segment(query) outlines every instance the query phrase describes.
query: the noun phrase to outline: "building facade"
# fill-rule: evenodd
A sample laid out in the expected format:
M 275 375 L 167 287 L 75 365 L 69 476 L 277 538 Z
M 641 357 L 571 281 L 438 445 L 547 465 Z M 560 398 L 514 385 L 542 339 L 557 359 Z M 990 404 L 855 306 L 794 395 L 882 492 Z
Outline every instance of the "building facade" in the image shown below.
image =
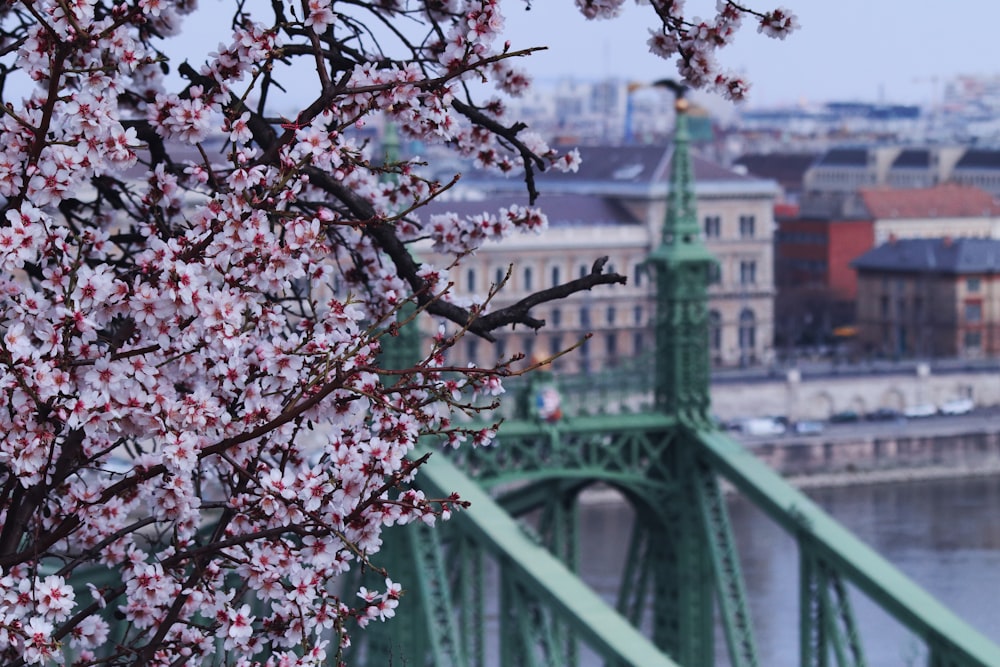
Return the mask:
M 947 357 L 980 358 L 1000 354 L 1000 240 L 991 239 L 946 237 L 931 239 L 897 239 L 881 245 L 858 258 L 853 264 L 858 273 L 858 341 L 867 353 L 890 357 Z
M 540 331 L 499 331 L 496 345 L 466 337 L 457 357 L 483 363 L 518 352 L 529 358 L 546 359 L 580 342 L 579 348 L 553 362 L 559 372 L 594 372 L 652 352 L 653 283 L 643 263 L 659 242 L 669 188 L 670 147 L 657 146 L 581 147 L 582 164 L 578 174 L 539 173 L 536 185 L 541 193 L 538 203 L 549 219 L 549 227 L 537 235 L 520 236 L 484 246 L 452 276 L 456 299 L 482 297 L 510 271 L 510 276 L 495 305 L 505 305 L 533 292 L 588 273 L 597 257 L 608 256 L 606 268 L 628 276 L 628 285 L 604 286 L 535 308 L 533 314 L 547 322 Z M 778 192 L 777 184 L 735 172 L 694 157 L 697 209 L 707 245 L 719 261 L 709 289 L 712 359 L 718 365 L 756 364 L 770 359 L 773 337 L 773 204 Z M 451 210 L 464 215 L 493 211 L 513 203 L 525 204 L 522 181 L 497 179 L 469 173 L 463 179 L 469 199 L 432 203 L 422 214 Z

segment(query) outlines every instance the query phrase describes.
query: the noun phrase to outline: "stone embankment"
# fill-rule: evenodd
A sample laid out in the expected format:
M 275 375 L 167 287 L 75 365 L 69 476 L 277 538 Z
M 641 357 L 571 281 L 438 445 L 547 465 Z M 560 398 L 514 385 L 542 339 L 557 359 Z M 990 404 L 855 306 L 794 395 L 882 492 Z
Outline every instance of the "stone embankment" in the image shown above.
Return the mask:
M 903 430 L 897 434 L 883 433 L 876 435 L 853 433 L 821 435 L 808 437 L 782 436 L 764 441 L 758 439 L 745 442 L 746 446 L 762 460 L 798 486 L 825 486 L 1000 474 L 1000 431 L 978 427 L 968 432 L 958 432 L 951 428 L 943 433 L 914 433 Z

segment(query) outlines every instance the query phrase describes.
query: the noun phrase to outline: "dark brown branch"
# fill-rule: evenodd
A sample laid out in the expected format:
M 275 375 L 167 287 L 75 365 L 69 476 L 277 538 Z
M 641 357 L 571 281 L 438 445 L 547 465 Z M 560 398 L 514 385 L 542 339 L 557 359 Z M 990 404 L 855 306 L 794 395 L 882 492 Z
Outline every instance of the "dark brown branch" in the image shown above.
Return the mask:
M 544 326 L 545 321 L 530 316 L 530 309 L 540 304 L 565 298 L 575 293 L 590 290 L 595 286 L 613 284 L 627 284 L 627 277 L 616 273 L 604 273 L 604 268 L 608 261 L 608 256 L 603 256 L 594 262 L 590 273 L 577 279 L 534 293 L 511 305 L 479 317 L 474 324 L 491 331 L 504 326 L 515 324 L 523 324 L 536 330 Z
M 509 143 L 521 156 L 525 172 L 524 176 L 529 198 L 529 204 L 533 205 L 539 195 L 535 185 L 534 170 L 536 166 L 541 172 L 545 170 L 545 162 L 522 142 L 517 137 L 518 133 L 527 128 L 527 125 L 521 122 L 517 122 L 508 127 L 491 118 L 473 105 L 462 102 L 456 99 L 452 103 L 453 108 L 472 122 L 500 137 Z

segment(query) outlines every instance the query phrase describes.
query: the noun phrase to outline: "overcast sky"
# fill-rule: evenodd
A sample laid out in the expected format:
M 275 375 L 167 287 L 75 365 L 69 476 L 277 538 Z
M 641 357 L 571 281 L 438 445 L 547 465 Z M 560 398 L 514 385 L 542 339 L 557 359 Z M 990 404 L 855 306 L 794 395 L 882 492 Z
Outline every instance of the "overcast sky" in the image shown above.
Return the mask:
M 784 4 L 797 15 L 803 28 L 783 41 L 770 39 L 756 32 L 756 26 L 745 25 L 734 44 L 720 51 L 718 61 L 728 69 L 744 72 L 751 82 L 750 103 L 756 106 L 835 99 L 916 102 L 940 98 L 944 79 L 957 74 L 989 74 L 1000 71 L 1000 55 L 996 35 L 1000 17 L 1000 3 L 993 0 L 952 0 L 948 2 L 929 2 L 921 0 L 772 0 L 748 0 L 747 4 L 764 9 Z M 650 79 L 676 72 L 674 65 L 649 54 L 646 45 L 651 8 L 629 4 L 616 23 L 588 22 L 572 10 L 571 0 L 535 0 L 529 13 L 517 7 L 521 0 L 515 0 L 507 11 L 509 32 L 520 41 L 549 41 L 552 51 L 533 57 L 536 72 L 547 75 L 576 71 Z M 708 16 L 715 0 L 687 0 L 688 12 Z
M 735 44 L 721 51 L 718 59 L 725 68 L 745 73 L 751 82 L 749 105 L 756 106 L 831 100 L 914 102 L 940 101 L 944 80 L 958 74 L 988 75 L 1000 71 L 1000 55 L 995 34 L 1000 23 L 1000 3 L 995 0 L 952 0 L 946 3 L 921 0 L 777 0 L 798 15 L 802 29 L 781 42 L 758 34 L 754 25 L 745 25 Z M 582 78 L 619 77 L 645 81 L 676 74 L 675 66 L 650 54 L 645 42 L 654 17 L 650 7 L 627 4 L 621 17 L 612 21 L 586 21 L 569 0 L 533 0 L 531 11 L 524 11 L 524 0 L 502 0 L 507 21 L 507 32 L 514 48 L 547 45 L 551 48 L 526 60 L 523 64 L 541 80 L 570 74 Z M 188 23 L 184 49 L 189 55 L 214 49 L 228 23 L 200 17 Z M 708 16 L 716 0 L 687 0 L 688 13 Z M 202 8 L 211 14 L 231 5 L 230 0 L 201 0 Z M 745 0 L 757 8 L 773 8 L 772 0 Z M 246 8 L 266 10 L 265 0 L 248 0 Z

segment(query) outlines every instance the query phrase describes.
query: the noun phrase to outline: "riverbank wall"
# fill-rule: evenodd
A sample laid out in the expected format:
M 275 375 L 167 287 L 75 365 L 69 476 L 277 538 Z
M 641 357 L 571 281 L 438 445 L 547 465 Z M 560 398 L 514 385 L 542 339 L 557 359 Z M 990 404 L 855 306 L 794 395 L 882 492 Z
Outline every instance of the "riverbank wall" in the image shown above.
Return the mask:
M 831 439 L 822 436 L 798 439 L 794 438 L 746 444 L 749 450 L 775 470 L 798 486 L 826 486 L 1000 474 L 1000 432 L 977 430 L 967 433 L 919 434 Z

